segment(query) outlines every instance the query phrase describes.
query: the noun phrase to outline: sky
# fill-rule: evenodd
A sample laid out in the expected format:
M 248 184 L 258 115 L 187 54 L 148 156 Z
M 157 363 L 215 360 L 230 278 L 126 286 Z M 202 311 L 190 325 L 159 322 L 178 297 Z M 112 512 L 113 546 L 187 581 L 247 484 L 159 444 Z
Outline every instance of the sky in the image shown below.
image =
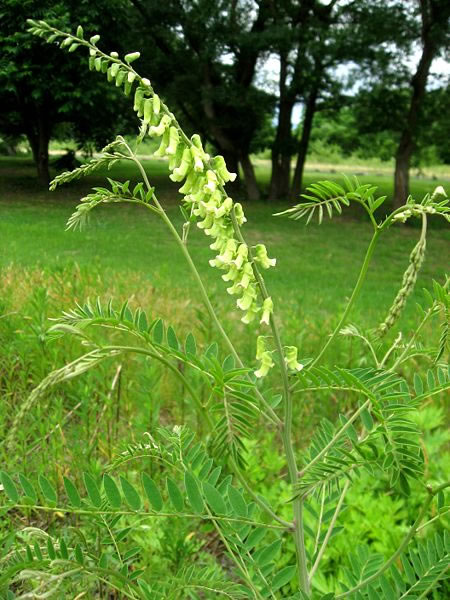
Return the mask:
M 280 67 L 277 55 L 271 55 L 260 68 L 256 84 L 257 86 L 264 90 L 276 92 L 278 84 L 279 72 Z M 450 57 L 448 52 L 446 57 L 439 57 L 435 58 L 432 64 L 428 81 L 429 88 L 436 84 L 437 79 L 442 79 L 442 77 L 450 78 Z M 348 64 L 338 65 L 334 75 L 340 80 L 345 80 L 349 73 L 351 66 Z M 417 50 L 406 62 L 412 75 L 415 70 L 420 59 L 420 49 Z M 292 116 L 292 123 L 294 127 L 301 121 L 303 108 L 301 103 L 297 103 L 294 108 Z

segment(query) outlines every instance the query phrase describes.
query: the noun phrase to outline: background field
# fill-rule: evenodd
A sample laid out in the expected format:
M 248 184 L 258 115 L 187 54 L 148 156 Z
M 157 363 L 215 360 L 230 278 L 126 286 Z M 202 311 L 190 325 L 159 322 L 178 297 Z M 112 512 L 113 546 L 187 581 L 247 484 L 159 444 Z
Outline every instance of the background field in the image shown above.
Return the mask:
M 0 439 L 6 435 L 11 420 L 31 391 L 50 371 L 79 356 L 83 346 L 71 339 L 51 340 L 48 334 L 49 321 L 80 302 L 100 296 L 105 302 L 112 297 L 117 305 L 130 297 L 131 306 L 143 306 L 150 317 L 161 317 L 174 326 L 181 339 L 191 330 L 204 345 L 216 338 L 184 262 L 161 222 L 152 214 L 128 205 L 109 206 L 95 210 L 88 228 L 82 232 L 64 232 L 64 226 L 79 198 L 96 185 L 104 185 L 104 175 L 123 180 L 136 176 L 125 164 L 49 193 L 36 187 L 33 168 L 28 158 L 0 160 L 0 277 L 0 388 L 4 409 L 0 415 Z M 84 468 L 101 474 L 103 465 L 127 444 L 159 424 L 184 423 L 201 433 L 201 424 L 194 420 L 183 390 L 173 378 L 142 359 L 128 358 L 101 367 L 46 393 L 22 422 L 17 435 L 17 452 L 7 457 L 9 469 L 17 468 L 34 477 L 41 471 L 59 483 L 65 473 L 76 479 Z M 309 225 L 271 215 L 293 204 L 287 200 L 283 203 L 246 203 L 246 234 L 250 242 L 266 241 L 270 256 L 277 256 L 277 268 L 269 271 L 266 280 L 279 312 L 285 343 L 299 345 L 301 357 L 313 356 L 333 328 L 354 285 L 371 232 L 371 225 L 360 212 L 351 210 L 337 219 Z M 382 480 L 375 491 L 369 477 L 363 477 L 349 495 L 345 524 L 347 536 L 327 553 L 323 566 L 323 586 L 329 585 L 347 559 L 354 537 L 371 539 L 375 549 L 387 556 L 395 549 L 408 522 L 415 513 L 422 493 L 419 485 L 409 500 L 384 494 Z M 369 328 L 380 323 L 398 288 L 420 230 L 415 225 L 392 227 L 381 241 L 370 268 L 367 284 L 349 320 Z M 190 248 L 220 316 L 225 320 L 227 331 L 239 347 L 245 360 L 253 364 L 255 335 L 259 325 L 243 326 L 218 272 L 207 265 L 213 254 L 203 233 L 194 226 L 189 237 Z M 263 492 L 283 515 L 290 490 L 278 477 L 282 465 L 276 452 L 279 442 L 274 433 L 260 429 L 250 446 L 248 477 Z M 145 565 L 161 570 L 160 555 L 167 569 L 174 569 L 176 561 L 189 559 L 196 547 L 187 542 L 193 534 L 188 525 L 171 521 L 146 530 L 144 538 L 139 528 L 133 540 L 148 548 Z M 414 331 L 417 321 L 416 301 L 422 301 L 421 287 L 430 287 L 434 278 L 442 281 L 448 262 L 449 230 L 434 226 L 429 233 L 426 261 L 400 324 L 407 336 Z M 429 453 L 428 476 L 439 480 L 450 466 L 445 448 L 450 438 L 443 429 L 449 402 L 442 396 L 425 408 L 420 421 Z M 299 447 L 305 446 L 316 424 L 324 417 L 334 418 L 357 400 L 350 394 L 342 397 L 316 395 L 295 406 L 294 436 Z M 164 161 L 146 161 L 147 170 L 161 200 L 179 229 L 182 224 L 176 188 L 168 182 Z M 325 362 L 342 366 L 366 365 L 366 354 L 360 344 L 340 336 L 329 350 Z M 434 189 L 440 180 L 412 179 L 412 191 L 418 198 Z M 390 177 L 373 175 L 359 179 L 379 185 L 381 194 L 391 195 Z M 307 183 L 326 177 L 339 180 L 337 173 L 307 172 Z M 441 333 L 435 321 L 424 333 L 435 342 Z M 262 183 L 267 179 L 266 164 L 260 161 L 256 169 Z M 57 516 L 44 523 L 32 521 L 49 529 L 60 526 Z M 403 372 L 410 379 L 419 359 Z M 365 514 L 374 515 L 370 522 L 360 517 Z M 136 476 L 131 465 L 127 476 Z

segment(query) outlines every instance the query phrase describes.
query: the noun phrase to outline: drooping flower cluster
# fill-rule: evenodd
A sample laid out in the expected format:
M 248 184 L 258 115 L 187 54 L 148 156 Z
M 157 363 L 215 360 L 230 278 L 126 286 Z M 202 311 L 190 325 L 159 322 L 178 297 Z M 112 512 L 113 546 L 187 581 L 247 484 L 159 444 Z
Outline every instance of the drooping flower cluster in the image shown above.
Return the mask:
M 190 212 L 197 220 L 197 225 L 208 236 L 212 238 L 211 249 L 217 252 L 216 256 L 209 261 L 210 265 L 223 271 L 222 279 L 230 284 L 227 290 L 229 294 L 238 296 L 236 304 L 245 314 L 241 320 L 245 323 L 250 323 L 261 312 L 260 322 L 268 325 L 273 309 L 273 301 L 268 297 L 261 303 L 258 299 L 256 280 L 249 257 L 249 249 L 246 244 L 237 240 L 233 220 L 241 227 L 246 221 L 242 205 L 234 202 L 225 192 L 224 185 L 235 180 L 237 174 L 228 172 L 223 156 L 212 157 L 204 150 L 200 137 L 196 134 L 189 139 L 184 136 L 173 116 L 152 91 L 148 80 L 143 79 L 135 92 L 134 108 L 141 119 L 141 136 L 161 137 L 161 143 L 154 155 L 169 158 L 170 179 L 175 182 L 184 182 L 179 191 L 184 197 L 184 202 Z M 253 258 L 262 268 L 266 269 L 276 264 L 276 260 L 268 257 L 264 244 L 258 244 L 252 250 Z
M 95 35 L 88 41 L 84 39 L 83 27 L 79 26 L 75 36 L 59 31 L 42 21 L 28 20 L 31 32 L 51 42 L 57 40 L 71 52 L 82 46 L 89 47 L 89 68 L 106 74 L 108 81 L 123 89 L 127 96 L 134 90 L 134 109 L 141 120 L 139 140 L 148 135 L 161 138 L 160 146 L 154 155 L 169 158 L 170 180 L 183 183 L 179 190 L 184 196 L 184 202 L 191 215 L 197 219 L 197 226 L 213 239 L 210 248 L 218 253 L 210 261 L 210 265 L 224 271 L 222 277 L 224 281 L 229 282 L 228 293 L 238 296 L 236 304 L 245 314 L 242 318 L 243 323 L 251 323 L 260 312 L 260 323 L 269 325 L 273 307 L 272 298 L 264 296 L 262 304 L 258 297 L 256 278 L 252 262 L 265 269 L 275 265 L 276 260 L 268 257 L 266 247 L 260 243 L 250 250 L 239 234 L 238 229 L 246 220 L 242 206 L 233 202 L 223 188 L 226 183 L 235 180 L 236 174 L 228 172 L 223 156 L 210 157 L 205 151 L 198 135 L 194 135 L 189 139 L 179 126 L 174 116 L 155 93 L 149 80 L 140 77 L 130 65 L 140 57 L 139 51 L 127 54 L 122 63 L 116 51 L 107 56 L 96 47 L 101 36 Z M 273 364 L 270 353 L 264 353 L 264 360 Z

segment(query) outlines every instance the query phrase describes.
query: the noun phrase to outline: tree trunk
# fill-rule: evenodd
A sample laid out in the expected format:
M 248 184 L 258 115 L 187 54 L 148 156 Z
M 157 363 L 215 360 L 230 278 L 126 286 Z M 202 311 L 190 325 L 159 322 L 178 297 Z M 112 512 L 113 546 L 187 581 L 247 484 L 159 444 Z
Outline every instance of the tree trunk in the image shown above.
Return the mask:
M 47 188 L 50 182 L 49 163 L 49 149 L 50 133 L 47 121 L 39 111 L 36 119 L 36 123 L 33 123 L 31 128 L 28 128 L 26 133 L 32 152 L 34 161 L 37 169 L 38 179 L 41 184 Z
M 292 149 L 292 143 L 291 120 L 294 102 L 283 100 L 280 104 L 280 109 L 276 136 L 272 150 L 272 170 L 269 191 L 269 200 L 276 200 L 287 197 L 289 193 L 290 183 L 290 172 Z
M 244 175 L 245 185 L 247 198 L 252 201 L 256 201 L 260 200 L 260 191 L 256 179 L 254 169 L 249 156 L 248 153 L 242 153 L 240 159 L 240 163 L 242 167 Z
M 272 148 L 272 166 L 271 179 L 269 189 L 269 200 L 276 200 L 287 197 L 289 193 L 290 179 L 290 166 L 292 150 L 292 144 L 291 121 L 294 102 L 289 93 L 289 89 L 286 84 L 288 69 L 288 64 L 287 55 L 280 53 L 280 70 L 279 91 L 280 97 L 278 121 L 276 135 Z
M 397 208 L 406 202 L 409 192 L 409 176 L 410 160 L 415 148 L 415 141 L 422 103 L 425 95 L 427 80 L 431 64 L 437 50 L 437 46 L 433 32 L 433 19 L 440 16 L 430 11 L 426 0 L 420 0 L 422 27 L 422 54 L 416 72 L 411 80 L 412 92 L 409 109 L 401 136 L 395 159 L 394 192 L 393 207 Z
M 291 193 L 292 193 L 293 198 L 298 198 L 301 192 L 304 168 L 308 149 L 317 100 L 318 94 L 318 86 L 316 85 L 311 92 L 307 100 L 305 111 L 305 114 L 301 137 L 299 141 L 297 159 Z
M 400 143 L 396 156 L 394 182 L 394 196 L 393 207 L 396 208 L 404 204 L 409 193 L 409 177 L 410 159 L 413 149 L 406 147 L 404 149 Z

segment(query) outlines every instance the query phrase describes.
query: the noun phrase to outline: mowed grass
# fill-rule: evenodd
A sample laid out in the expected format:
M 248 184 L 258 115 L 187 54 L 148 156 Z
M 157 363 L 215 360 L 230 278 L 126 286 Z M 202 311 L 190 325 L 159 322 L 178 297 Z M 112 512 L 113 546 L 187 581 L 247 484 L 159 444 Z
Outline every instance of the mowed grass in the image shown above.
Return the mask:
M 127 164 L 120 164 L 113 169 L 62 187 L 53 193 L 37 189 L 34 168 L 28 159 L 3 159 L 0 163 L 0 268 L 11 267 L 28 272 L 36 268 L 49 273 L 73 266 L 98 272 L 98 294 L 105 296 L 119 287 L 123 296 L 134 296 L 143 285 L 167 300 L 185 298 L 198 307 L 200 302 L 192 277 L 176 245 L 160 219 L 151 212 L 139 207 L 124 205 L 110 205 L 94 210 L 88 229 L 81 232 L 65 232 L 65 224 L 80 197 L 90 192 L 91 186 L 104 185 L 105 175 L 120 180 L 137 179 L 137 173 Z M 250 243 L 265 242 L 270 255 L 277 258 L 277 268 L 266 273 L 266 281 L 284 325 L 286 339 L 293 343 L 301 343 L 304 337 L 321 338 L 335 322 L 353 288 L 372 232 L 370 223 L 359 213 L 352 211 L 347 215 L 322 224 L 312 223 L 307 227 L 302 223 L 282 217 L 273 217 L 272 213 L 292 205 L 294 200 L 277 204 L 245 203 L 248 221 L 243 231 Z M 371 265 L 364 291 L 350 319 L 365 326 L 375 326 L 384 316 L 398 289 L 412 249 L 418 237 L 418 227 L 398 226 L 390 229 L 381 240 Z M 426 259 L 414 297 L 410 301 L 403 320 L 406 327 L 413 327 L 415 322 L 414 300 L 420 300 L 420 288 L 430 286 L 433 278 L 442 280 L 448 261 L 448 229 L 434 227 L 429 234 Z M 189 237 L 189 249 L 221 312 L 235 320 L 234 299 L 227 294 L 219 272 L 208 265 L 208 260 L 214 256 L 208 246 L 211 241 L 194 226 Z M 180 231 L 182 223 L 177 187 L 168 180 L 166 162 L 146 160 L 145 165 L 158 196 Z M 424 193 L 432 191 L 439 182 L 427 180 L 412 180 L 412 192 L 419 200 Z M 380 186 L 380 194 L 391 195 L 392 181 L 384 176 L 359 178 Z M 339 175 L 306 173 L 306 183 L 325 178 L 339 179 Z M 268 180 L 268 168 L 261 163 L 256 171 L 264 187 Z M 145 306 L 151 315 L 153 306 Z

